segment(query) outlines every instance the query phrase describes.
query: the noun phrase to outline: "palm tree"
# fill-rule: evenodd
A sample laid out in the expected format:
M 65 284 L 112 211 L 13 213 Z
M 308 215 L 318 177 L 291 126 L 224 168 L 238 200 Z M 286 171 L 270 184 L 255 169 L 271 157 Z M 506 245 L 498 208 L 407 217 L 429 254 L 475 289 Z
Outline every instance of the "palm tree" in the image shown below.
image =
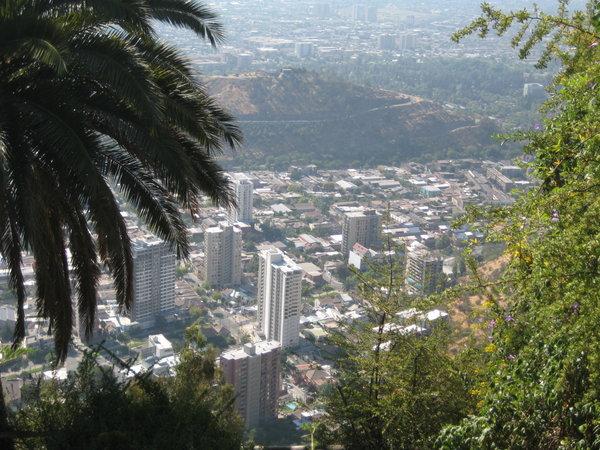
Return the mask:
M 77 308 L 89 334 L 92 328 L 96 307 L 96 287 L 103 263 L 113 275 L 118 303 L 125 311 L 132 306 L 132 260 L 130 240 L 112 188 L 120 191 L 154 233 L 172 245 L 180 258 L 188 255 L 188 241 L 179 206 L 195 211 L 200 193 L 207 195 L 218 205 L 232 204 L 229 182 L 214 157 L 226 146 L 236 147 L 242 138 L 231 117 L 212 100 L 194 78 L 190 64 L 177 50 L 158 40 L 155 24 L 159 22 L 190 30 L 214 46 L 222 40 L 222 29 L 213 12 L 192 0 L 0 0 L 0 251 L 10 271 L 10 283 L 18 299 L 18 317 L 14 337 L 17 344 L 25 335 L 23 306 L 26 298 L 22 270 L 22 251 L 28 251 L 34 256 L 38 313 L 48 320 L 54 337 L 58 359 L 65 360 L 73 322 L 70 274 L 78 304 Z

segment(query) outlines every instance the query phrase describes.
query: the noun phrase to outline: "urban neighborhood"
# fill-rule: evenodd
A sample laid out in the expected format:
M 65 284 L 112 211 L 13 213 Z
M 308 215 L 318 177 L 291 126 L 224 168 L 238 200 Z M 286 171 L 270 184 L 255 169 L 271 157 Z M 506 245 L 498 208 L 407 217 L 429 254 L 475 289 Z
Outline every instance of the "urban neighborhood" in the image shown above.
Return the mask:
M 462 250 L 484 236 L 479 232 L 452 224 L 471 205 L 509 205 L 516 192 L 531 188 L 525 169 L 515 165 L 475 160 L 445 160 L 426 165 L 410 163 L 400 167 L 382 166 L 374 169 L 320 170 L 315 166 L 292 167 L 286 172 L 229 173 L 237 203 L 231 208 L 212 208 L 209 203 L 196 213 L 187 214 L 192 251 L 188 261 L 178 260 L 174 251 L 144 227 L 128 203 L 121 199 L 121 209 L 132 237 L 134 269 L 134 305 L 127 314 L 119 310 L 111 277 L 104 274 L 99 287 L 95 328 L 89 341 L 80 327 L 64 368 L 51 369 L 53 341 L 45 322 L 36 315 L 32 259 L 25 259 L 28 294 L 25 345 L 28 355 L 13 361 L 2 379 L 8 401 L 18 407 L 24 386 L 42 380 L 63 379 L 77 365 L 86 346 L 100 345 L 123 360 L 131 361 L 127 368 L 115 367 L 119 377 L 127 378 L 148 370 L 156 377 L 173 376 L 184 329 L 196 323 L 209 343 L 222 351 L 218 361 L 226 382 L 234 386 L 236 408 L 249 429 L 279 417 L 291 420 L 297 428 L 319 416 L 318 393 L 336 379 L 335 361 L 328 358 L 328 336 L 344 323 L 366 320 L 364 301 L 357 292 L 355 274 L 373 270 L 391 258 L 403 266 L 403 288 L 409 296 L 429 296 L 458 283 L 466 270 Z M 412 308 L 398 314 L 395 326 L 407 333 L 426 334 L 437 323 L 454 320 L 444 308 L 419 311 Z M 8 341 L 17 316 L 10 291 L 3 291 L 1 311 L 2 340 Z M 475 245 L 481 263 L 498 256 L 492 245 Z M 9 273 L 5 268 L 1 274 L 6 282 Z

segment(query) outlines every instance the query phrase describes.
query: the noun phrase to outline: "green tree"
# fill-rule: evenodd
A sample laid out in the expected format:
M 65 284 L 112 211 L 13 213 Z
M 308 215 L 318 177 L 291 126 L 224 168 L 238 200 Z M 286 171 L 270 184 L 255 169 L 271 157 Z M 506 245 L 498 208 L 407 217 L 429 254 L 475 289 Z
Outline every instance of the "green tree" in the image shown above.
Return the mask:
M 179 264 L 176 268 L 176 274 L 177 278 L 181 278 L 186 274 L 190 272 L 190 268 L 188 265 L 184 264 Z
M 349 449 L 398 449 L 431 448 L 441 428 L 450 423 L 456 423 L 465 416 L 470 409 L 469 379 L 459 359 L 450 353 L 450 329 L 444 326 L 435 327 L 433 332 L 428 335 L 407 326 L 417 326 L 421 322 L 417 319 L 400 323 L 396 313 L 411 307 L 420 306 L 404 294 L 400 265 L 395 261 L 372 270 L 371 276 L 358 273 L 358 294 L 368 309 L 368 320 L 345 325 L 331 339 L 340 353 L 336 357 L 337 380 L 333 388 L 325 391 L 323 399 L 327 415 L 316 433 L 319 443 L 340 444 Z
M 186 329 L 184 335 L 184 339 L 187 347 L 196 350 L 201 350 L 207 347 L 207 342 L 206 338 L 201 331 L 199 325 L 195 324 Z
M 228 181 L 214 157 L 225 144 L 235 146 L 241 137 L 230 116 L 217 106 L 196 81 L 189 62 L 176 50 L 157 39 L 156 21 L 190 30 L 215 46 L 222 38 L 222 29 L 213 12 L 195 1 L 175 0 L 5 0 L 0 7 L 0 252 L 10 268 L 10 283 L 18 298 L 18 319 L 15 332 L 16 342 L 25 335 L 23 304 L 25 300 L 21 253 L 29 250 L 36 259 L 35 271 L 40 315 L 49 320 L 60 360 L 65 358 L 73 324 L 67 247 L 70 251 L 79 311 L 89 332 L 93 326 L 96 303 L 96 288 L 100 270 L 99 260 L 107 265 L 114 278 L 118 303 L 128 309 L 132 300 L 132 259 L 129 236 L 111 187 L 116 187 L 135 208 L 150 229 L 173 246 L 181 258 L 189 254 L 186 229 L 177 205 L 197 209 L 199 194 L 204 193 L 217 203 L 228 204 L 231 200 Z
M 251 260 L 246 264 L 245 269 L 244 267 L 245 272 L 252 273 L 258 273 L 259 268 L 259 264 L 258 255 L 254 253 Z
M 1 368 L 12 361 L 21 358 L 21 357 L 32 353 L 32 349 L 26 349 L 21 347 L 15 348 L 3 344 L 0 348 L 0 358 L 1 362 L 0 367 Z
M 543 108 L 546 118 L 539 130 L 517 136 L 526 140 L 526 153 L 531 155 L 530 169 L 539 181 L 539 187 L 524 195 L 511 207 L 486 211 L 472 211 L 466 221 L 487 220 L 488 241 L 505 243 L 508 265 L 502 277 L 494 282 L 478 281 L 491 317 L 489 324 L 491 342 L 487 348 L 491 358 L 481 387 L 481 406 L 476 414 L 456 426 L 447 427 L 437 444 L 446 449 L 511 448 L 583 449 L 600 448 L 600 331 L 598 325 L 600 314 L 599 268 L 600 240 L 600 202 L 598 194 L 600 185 L 600 93 L 597 88 L 600 71 L 600 4 L 596 1 L 589 2 L 586 10 L 569 13 L 566 2 L 560 1 L 558 13 L 552 15 L 536 10 L 522 10 L 506 13 L 487 4 L 483 4 L 483 15 L 456 35 L 456 40 L 475 32 L 484 37 L 493 32 L 503 35 L 510 31 L 521 58 L 527 58 L 536 45 L 543 45 L 538 66 L 543 67 L 554 57 L 564 65 L 551 88 L 551 97 Z
M 67 381 L 43 383 L 29 396 L 33 398 L 23 409 L 10 418 L 16 436 L 31 436 L 17 439 L 17 444 L 25 448 L 70 449 L 102 449 L 106 448 L 127 449 L 154 448 L 227 449 L 240 449 L 243 445 L 243 424 L 233 409 L 233 392 L 230 386 L 223 384 L 221 376 L 214 363 L 216 356 L 214 349 L 207 347 L 202 339 L 198 340 L 197 330 L 191 330 L 180 356 L 181 360 L 174 377 L 165 379 L 156 379 L 149 374 L 137 375 L 128 381 L 121 381 L 114 376 L 112 368 L 105 369 L 98 366 L 95 353 L 87 353 L 77 371 L 69 375 Z
M 255 243 L 251 241 L 245 241 L 243 244 L 243 250 L 250 253 L 257 252 L 257 248 Z
M 261 230 L 263 234 L 265 239 L 271 242 L 273 242 L 285 240 L 285 232 L 282 230 L 272 225 L 271 221 L 266 221 L 260 224 Z
M 438 250 L 442 250 L 446 249 L 451 246 L 452 242 L 451 243 L 451 239 L 448 235 L 444 234 L 437 239 L 435 241 L 435 249 Z

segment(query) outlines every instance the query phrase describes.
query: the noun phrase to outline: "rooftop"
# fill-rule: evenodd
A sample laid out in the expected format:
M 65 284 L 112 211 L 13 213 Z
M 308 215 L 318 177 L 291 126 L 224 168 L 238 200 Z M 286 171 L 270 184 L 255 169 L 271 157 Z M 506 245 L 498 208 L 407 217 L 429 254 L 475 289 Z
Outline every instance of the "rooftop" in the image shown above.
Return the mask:
M 261 342 L 246 344 L 242 347 L 226 351 L 221 354 L 221 358 L 229 360 L 238 360 L 246 358 L 250 356 L 265 354 L 270 352 L 276 349 L 280 348 L 280 343 L 276 341 L 261 341 Z

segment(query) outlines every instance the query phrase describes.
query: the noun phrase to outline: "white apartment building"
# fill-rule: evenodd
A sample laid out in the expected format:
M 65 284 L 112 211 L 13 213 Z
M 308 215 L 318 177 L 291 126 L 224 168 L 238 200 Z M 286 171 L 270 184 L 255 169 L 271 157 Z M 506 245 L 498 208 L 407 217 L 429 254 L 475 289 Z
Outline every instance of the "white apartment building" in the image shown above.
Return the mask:
M 241 262 L 242 240 L 242 233 L 240 229 L 225 222 L 221 222 L 219 226 L 206 229 L 204 235 L 205 257 L 202 275 L 205 281 L 216 288 L 222 288 L 238 286 L 241 281 Z
M 350 251 L 357 242 L 367 249 L 379 249 L 381 243 L 380 239 L 381 231 L 381 218 L 375 210 L 365 209 L 366 210 L 348 212 L 344 213 L 344 218 L 342 230 L 342 253 L 348 257 Z
M 17 314 L 16 309 L 14 306 L 10 305 L 1 305 L 0 308 L 0 322 L 16 322 L 17 318 Z
M 297 345 L 299 337 L 299 320 L 301 305 L 301 295 L 302 269 L 290 258 L 277 249 L 267 249 L 259 253 L 259 266 L 257 296 L 259 325 L 267 340 L 274 340 L 280 342 L 283 348 Z
M 253 194 L 254 186 L 248 175 L 241 173 L 234 173 L 230 175 L 236 200 L 237 207 L 229 209 L 229 219 L 230 223 L 240 222 L 248 224 L 252 224 L 253 220 Z
M 143 327 L 148 327 L 153 325 L 157 316 L 162 313 L 172 310 L 175 306 L 176 255 L 165 242 L 159 239 L 135 240 L 132 245 L 133 263 L 133 294 L 134 301 L 129 316 L 131 320 L 137 322 Z
M 264 421 L 276 418 L 277 414 L 277 403 L 280 389 L 281 377 L 281 347 L 278 341 L 264 341 L 253 344 L 249 343 L 240 348 L 226 351 L 220 355 L 220 365 L 226 382 L 234 386 L 235 394 L 235 406 L 237 411 L 245 421 L 246 427 L 251 428 Z
M 141 354 L 144 357 L 152 356 L 158 359 L 167 358 L 165 357 L 173 356 L 174 352 L 172 344 L 162 333 L 157 335 L 149 335 L 146 346 L 142 348 Z

